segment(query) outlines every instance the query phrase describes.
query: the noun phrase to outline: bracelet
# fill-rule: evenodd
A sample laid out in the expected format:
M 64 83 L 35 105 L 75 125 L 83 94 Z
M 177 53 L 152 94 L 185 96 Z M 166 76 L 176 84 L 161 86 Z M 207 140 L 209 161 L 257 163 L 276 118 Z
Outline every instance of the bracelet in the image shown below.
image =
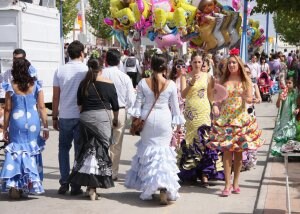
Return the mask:
M 45 131 L 49 131 L 49 128 L 43 128 L 40 130 Z

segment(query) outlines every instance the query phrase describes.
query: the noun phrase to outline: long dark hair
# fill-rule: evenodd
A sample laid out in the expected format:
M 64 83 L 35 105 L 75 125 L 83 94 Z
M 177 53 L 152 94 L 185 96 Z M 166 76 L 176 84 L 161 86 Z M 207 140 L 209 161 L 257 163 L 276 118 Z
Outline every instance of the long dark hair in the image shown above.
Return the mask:
M 13 65 L 11 73 L 13 78 L 13 82 L 16 84 L 17 84 L 19 90 L 26 93 L 30 86 L 34 85 L 34 81 L 37 79 L 35 77 L 31 77 L 28 70 L 29 70 L 30 65 L 31 65 L 29 61 L 24 58 L 13 59 Z
M 95 83 L 95 82 L 97 78 L 97 74 L 98 76 L 99 71 L 102 71 L 103 65 L 103 59 L 101 58 L 95 58 L 91 57 L 88 61 L 88 63 L 87 61 L 88 71 L 84 79 L 82 80 L 81 85 L 81 95 L 84 96 L 88 96 L 88 89 L 90 85 L 90 84 Z
M 156 99 L 159 95 L 159 87 L 157 75 L 158 73 L 162 73 L 166 71 L 167 69 L 167 61 L 163 54 L 154 54 L 152 58 L 151 59 L 151 69 L 153 70 L 152 77 L 152 83 L 153 91 Z
M 176 66 L 179 65 L 185 65 L 185 63 L 183 59 L 178 59 L 174 61 L 173 64 L 172 69 L 170 73 L 169 79 L 174 80 L 172 81 L 176 81 L 177 75 L 177 71 Z

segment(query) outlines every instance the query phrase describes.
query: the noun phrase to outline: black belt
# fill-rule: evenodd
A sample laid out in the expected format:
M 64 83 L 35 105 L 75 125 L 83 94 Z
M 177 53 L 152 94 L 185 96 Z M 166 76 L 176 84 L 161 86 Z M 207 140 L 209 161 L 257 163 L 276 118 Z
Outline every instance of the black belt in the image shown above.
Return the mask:
M 119 107 L 119 109 L 125 109 L 126 107 L 124 105 L 123 107 Z

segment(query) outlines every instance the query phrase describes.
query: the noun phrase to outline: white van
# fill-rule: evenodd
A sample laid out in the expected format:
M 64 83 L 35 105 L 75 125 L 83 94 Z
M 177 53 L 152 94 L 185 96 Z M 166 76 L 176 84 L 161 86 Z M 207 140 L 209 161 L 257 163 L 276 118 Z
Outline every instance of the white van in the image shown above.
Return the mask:
M 43 88 L 45 95 L 45 103 L 52 103 L 52 94 L 53 76 L 55 71 L 61 63 L 61 59 L 60 28 L 60 16 L 59 12 L 55 6 L 55 0 L 25 0 L 21 1 L 17 0 L 0 0 L 0 72 L 3 73 L 12 66 L 12 54 L 15 48 L 21 48 L 25 50 L 27 57 L 26 57 L 37 70 L 38 79 L 43 81 Z

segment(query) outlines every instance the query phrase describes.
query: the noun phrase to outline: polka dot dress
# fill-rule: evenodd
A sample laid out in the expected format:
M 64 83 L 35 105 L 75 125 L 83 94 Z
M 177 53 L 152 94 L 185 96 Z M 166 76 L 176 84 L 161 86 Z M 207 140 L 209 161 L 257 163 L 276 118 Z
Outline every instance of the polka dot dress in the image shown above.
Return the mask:
M 15 93 L 11 85 L 7 83 L 3 83 L 3 88 L 10 93 L 12 101 L 12 107 L 9 124 L 9 143 L 5 149 L 5 159 L 1 173 L 2 191 L 7 191 L 12 187 L 22 190 L 26 193 L 36 194 L 44 192 L 41 182 L 43 178 L 43 170 L 41 152 L 45 144 L 44 140 L 40 136 L 40 118 L 36 107 L 38 92 L 42 89 L 39 83 L 35 81 L 33 92 L 26 95 L 20 95 Z

